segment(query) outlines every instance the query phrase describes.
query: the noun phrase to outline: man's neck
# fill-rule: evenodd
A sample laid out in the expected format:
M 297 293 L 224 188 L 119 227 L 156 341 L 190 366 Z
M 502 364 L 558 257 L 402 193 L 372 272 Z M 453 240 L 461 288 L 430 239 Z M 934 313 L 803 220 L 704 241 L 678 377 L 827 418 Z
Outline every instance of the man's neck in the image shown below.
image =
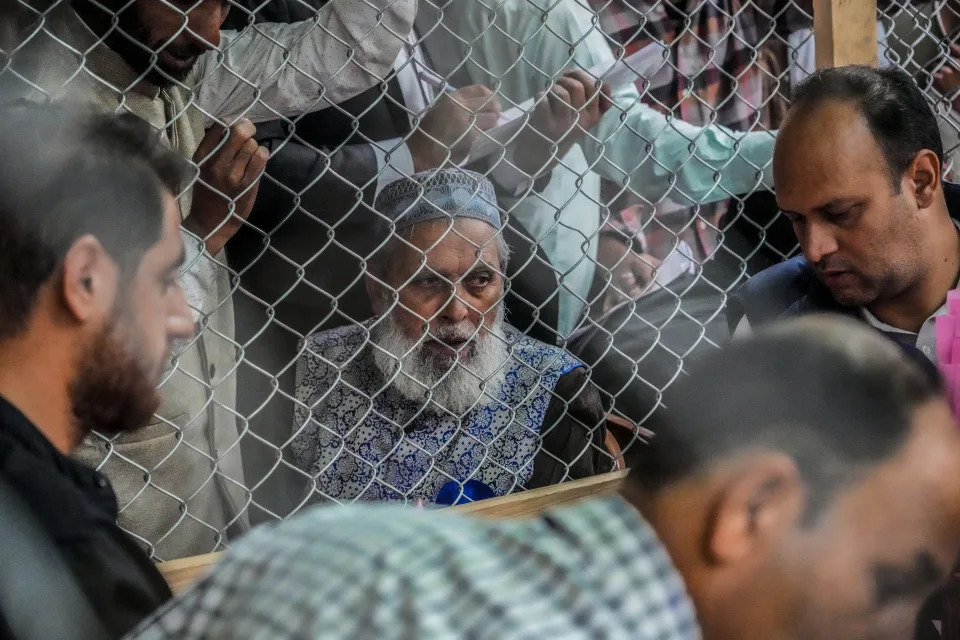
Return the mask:
M 46 358 L 49 349 L 37 349 L 35 344 L 29 344 L 25 341 L 15 340 L 0 347 L 0 396 L 20 411 L 47 439 L 61 453 L 68 455 L 78 446 L 82 438 L 73 419 L 67 381 L 71 379 L 72 374 L 63 358 Z
M 928 267 L 920 279 L 895 298 L 868 306 L 868 310 L 881 322 L 901 330 L 917 333 L 926 321 L 945 303 L 948 292 L 956 288 L 960 271 L 960 237 L 951 217 L 946 217 L 944 226 L 931 235 L 931 240 L 924 252 L 924 257 L 930 260 Z

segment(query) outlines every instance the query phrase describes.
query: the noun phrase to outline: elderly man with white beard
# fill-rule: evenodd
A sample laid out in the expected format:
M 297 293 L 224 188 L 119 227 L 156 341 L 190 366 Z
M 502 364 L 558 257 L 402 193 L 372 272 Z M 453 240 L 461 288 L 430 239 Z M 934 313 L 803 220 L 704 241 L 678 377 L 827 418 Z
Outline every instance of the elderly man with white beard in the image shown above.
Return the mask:
M 454 504 L 562 482 L 611 470 L 614 462 L 603 447 L 605 431 L 601 401 L 585 367 L 565 351 L 525 336 L 505 322 L 503 302 L 508 254 L 493 186 L 480 174 L 458 168 L 419 173 L 386 186 L 374 206 L 383 219 L 381 248 L 369 259 L 366 285 L 376 316 L 364 323 L 309 335 L 297 365 L 297 408 L 291 449 L 299 467 L 315 479 L 314 497 L 322 501 L 391 500 Z

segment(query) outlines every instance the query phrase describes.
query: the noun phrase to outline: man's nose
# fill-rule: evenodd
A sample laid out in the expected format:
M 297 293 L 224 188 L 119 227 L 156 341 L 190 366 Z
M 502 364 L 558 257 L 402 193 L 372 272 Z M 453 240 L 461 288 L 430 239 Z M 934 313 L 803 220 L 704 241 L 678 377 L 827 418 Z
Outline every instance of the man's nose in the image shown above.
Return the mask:
M 188 12 L 188 28 L 193 39 L 206 49 L 214 49 L 220 46 L 220 30 L 229 9 L 229 4 L 220 0 L 206 0 Z
M 196 326 L 192 317 L 192 313 L 181 288 L 177 284 L 176 291 L 173 295 L 170 312 L 167 318 L 167 335 L 169 340 L 180 340 L 192 338 L 196 331 Z
M 838 244 L 836 239 L 832 232 L 823 225 L 812 222 L 807 225 L 802 242 L 802 249 L 805 256 L 812 264 L 817 264 L 824 258 L 836 252 L 838 248 Z
M 470 314 L 470 306 L 465 302 L 464 295 L 465 293 L 460 285 L 453 289 L 453 295 L 441 311 L 441 317 L 452 323 L 459 323 L 465 320 Z

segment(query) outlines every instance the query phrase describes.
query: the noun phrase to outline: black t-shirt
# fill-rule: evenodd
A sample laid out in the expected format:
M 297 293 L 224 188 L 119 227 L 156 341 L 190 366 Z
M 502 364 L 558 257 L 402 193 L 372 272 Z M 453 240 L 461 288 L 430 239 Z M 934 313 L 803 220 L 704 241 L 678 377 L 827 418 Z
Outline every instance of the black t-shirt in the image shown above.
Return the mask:
M 101 474 L 64 456 L 12 405 L 0 398 L 0 475 L 32 510 L 69 567 L 106 629 L 119 638 L 171 597 L 171 592 L 161 574 L 131 538 L 117 526 L 117 500 L 108 482 Z

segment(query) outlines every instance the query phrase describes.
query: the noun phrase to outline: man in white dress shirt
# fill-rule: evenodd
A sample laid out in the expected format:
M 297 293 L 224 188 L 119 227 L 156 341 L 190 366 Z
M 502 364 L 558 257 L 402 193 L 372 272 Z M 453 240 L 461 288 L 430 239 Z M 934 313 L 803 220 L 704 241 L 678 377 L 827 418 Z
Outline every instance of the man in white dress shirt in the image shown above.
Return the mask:
M 911 77 L 899 70 L 852 66 L 818 70 L 792 93 L 793 102 L 777 141 L 774 172 L 778 205 L 792 224 L 803 254 L 762 271 L 741 286 L 727 301 L 728 324 L 735 335 L 744 335 L 759 326 L 778 319 L 811 313 L 847 314 L 875 328 L 919 356 L 936 363 L 936 318 L 946 313 L 947 293 L 960 285 L 960 186 L 941 180 L 944 152 L 936 119 L 927 100 Z

